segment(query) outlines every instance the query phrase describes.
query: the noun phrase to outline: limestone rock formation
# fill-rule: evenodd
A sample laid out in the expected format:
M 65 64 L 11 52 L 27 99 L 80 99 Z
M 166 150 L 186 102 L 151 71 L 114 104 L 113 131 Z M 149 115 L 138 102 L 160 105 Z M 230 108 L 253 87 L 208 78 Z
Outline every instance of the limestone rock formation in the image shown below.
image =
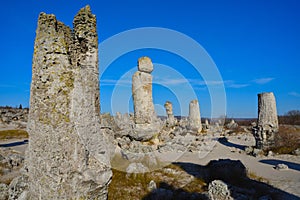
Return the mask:
M 152 95 L 152 77 L 151 73 L 153 70 L 153 65 L 150 58 L 146 57 L 142 57 L 138 59 L 138 71 L 133 75 L 132 80 L 132 90 L 134 106 L 134 115 L 135 123 L 138 124 L 151 124 L 157 118 L 155 113 Z
M 166 126 L 168 127 L 172 127 L 176 124 L 177 120 L 175 118 L 173 114 L 173 107 L 171 102 L 170 101 L 166 101 L 166 104 L 165 102 L 164 106 L 166 110 L 167 115 Z
M 188 120 L 189 125 L 188 125 L 190 130 L 197 131 L 195 132 L 200 133 L 202 129 L 201 119 L 200 114 L 200 110 L 198 100 L 192 100 L 189 105 L 189 116 Z
M 235 129 L 239 126 L 238 125 L 233 119 L 227 124 L 226 123 L 226 128 L 231 129 Z
M 161 127 L 161 123 L 155 113 L 152 95 L 152 75 L 150 74 L 153 70 L 153 65 L 150 58 L 146 57 L 142 57 L 138 59 L 138 71 L 133 75 L 132 80 L 132 92 L 134 107 L 134 130 L 130 133 L 130 137 L 135 140 L 142 141 L 146 141 L 152 138 L 156 133 L 157 135 Z
M 264 93 L 258 94 L 258 117 L 257 126 L 253 129 L 253 133 L 256 140 L 256 148 L 261 149 L 268 149 L 274 146 L 275 135 L 278 131 L 278 118 L 277 114 L 276 103 L 274 94 L 272 92 L 268 93 Z
M 138 59 L 138 70 L 142 72 L 149 73 L 151 73 L 153 70 L 153 65 L 151 59 L 148 57 L 142 57 Z
M 25 129 L 27 125 L 28 115 L 28 113 L 29 109 L 27 108 L 24 109 L 20 108 L 4 107 L 0 107 L 0 127 L 14 126 L 14 127 L 22 129 L 24 128 Z
M 208 119 L 205 119 L 205 121 L 203 129 L 207 129 L 206 130 L 210 128 L 210 125 Z
M 42 13 L 39 16 L 34 49 L 29 117 L 28 124 L 28 130 L 30 141 L 26 157 L 26 164 L 28 168 L 29 194 L 30 199 L 106 199 L 108 185 L 112 175 L 108 153 L 106 145 L 107 141 L 100 129 L 99 77 L 98 68 L 98 38 L 96 28 L 96 17 L 91 12 L 90 7 L 86 6 L 79 11 L 73 22 L 73 31 L 61 22 L 57 21 L 55 15 Z

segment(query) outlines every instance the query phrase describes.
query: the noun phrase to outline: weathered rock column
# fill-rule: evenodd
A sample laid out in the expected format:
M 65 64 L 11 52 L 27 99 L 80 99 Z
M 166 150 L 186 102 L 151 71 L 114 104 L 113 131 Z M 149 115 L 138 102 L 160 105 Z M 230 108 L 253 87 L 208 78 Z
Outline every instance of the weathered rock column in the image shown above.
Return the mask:
M 160 120 L 157 117 L 155 112 L 154 107 L 152 96 L 152 77 L 151 73 L 153 70 L 153 65 L 151 59 L 148 57 L 142 57 L 138 59 L 138 71 L 133 75 L 132 80 L 132 92 L 134 108 L 134 125 L 133 130 L 130 134 L 131 138 L 135 140 L 142 141 L 146 141 L 152 138 L 156 134 L 158 133 L 162 125 Z
M 203 129 L 209 129 L 210 127 L 210 125 L 208 119 L 205 119 L 205 121 Z
M 28 168 L 29 186 L 29 199 L 107 199 L 107 187 L 112 175 L 110 167 L 109 157 L 106 145 L 107 141 L 100 129 L 100 112 L 98 66 L 98 38 L 96 30 L 96 17 L 91 13 L 89 5 L 79 11 L 73 20 L 74 32 L 62 23 L 56 20 L 55 16 L 41 13 L 39 17 L 34 49 L 30 103 L 30 110 L 28 124 L 28 129 L 30 141 L 27 152 L 26 163 Z
M 176 124 L 176 120 L 173 114 L 173 110 L 172 103 L 170 101 L 166 101 L 166 104 L 165 102 L 164 106 L 166 110 L 167 116 L 166 125 L 167 127 L 171 127 L 175 125 Z
M 198 100 L 192 100 L 189 105 L 189 110 L 188 127 L 189 129 L 198 132 L 196 133 L 200 133 L 202 129 L 201 119 L 200 114 L 200 110 Z
M 256 141 L 256 148 L 263 149 L 268 149 L 275 145 L 274 144 L 275 135 L 278 131 L 278 118 L 277 114 L 276 103 L 274 94 L 272 92 L 268 93 L 264 93 L 258 94 L 258 121 L 257 126 L 253 131 Z
M 153 70 L 153 65 L 151 59 L 148 57 L 142 57 L 138 59 L 138 71 L 133 75 L 132 80 L 132 89 L 134 108 L 134 120 L 136 124 L 149 124 L 153 123 L 156 119 L 157 117 L 154 108 L 152 96 L 152 77 L 151 73 Z

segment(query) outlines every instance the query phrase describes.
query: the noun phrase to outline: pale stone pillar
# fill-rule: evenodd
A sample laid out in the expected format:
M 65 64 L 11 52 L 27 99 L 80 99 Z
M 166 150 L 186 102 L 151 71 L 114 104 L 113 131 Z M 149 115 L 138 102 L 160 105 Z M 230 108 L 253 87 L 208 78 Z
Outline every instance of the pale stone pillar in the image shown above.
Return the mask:
M 200 114 L 200 110 L 198 100 L 192 100 L 189 105 L 189 129 L 197 132 L 200 133 L 202 129 L 201 119 Z
M 173 107 L 171 102 L 170 101 L 166 101 L 166 104 L 165 102 L 164 106 L 166 110 L 167 116 L 166 125 L 167 127 L 171 127 L 175 125 L 177 120 L 175 118 L 173 114 Z
M 28 168 L 29 192 L 29 199 L 107 199 L 107 187 L 112 175 L 105 138 L 100 129 L 100 112 L 98 66 L 98 38 L 96 30 L 96 17 L 91 13 L 89 5 L 79 11 L 73 21 L 74 32 L 62 23 L 56 20 L 56 16 L 41 13 L 39 17 L 34 49 L 30 103 L 30 108 L 28 124 L 29 139 L 30 141 L 26 155 L 26 164 Z
M 154 122 L 156 118 L 153 101 L 152 94 L 152 77 L 151 73 L 153 70 L 153 65 L 151 59 L 148 57 L 142 57 L 138 59 L 138 71 L 133 75 L 132 80 L 132 91 L 133 95 L 134 113 L 134 120 L 136 124 L 150 124 Z
M 260 149 L 268 149 L 274 146 L 275 141 L 275 136 L 278 131 L 279 126 L 278 123 L 278 119 L 276 106 L 276 102 L 274 94 L 271 92 L 267 93 L 264 93 L 258 94 L 258 121 L 257 126 L 253 131 L 256 141 L 256 147 Z

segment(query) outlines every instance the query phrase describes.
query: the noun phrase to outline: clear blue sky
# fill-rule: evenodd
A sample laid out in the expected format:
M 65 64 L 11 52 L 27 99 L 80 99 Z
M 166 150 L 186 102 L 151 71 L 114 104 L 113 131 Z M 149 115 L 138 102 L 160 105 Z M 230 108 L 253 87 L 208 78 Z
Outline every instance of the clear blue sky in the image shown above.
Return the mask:
M 282 114 L 293 109 L 300 109 L 300 1 L 296 0 L 225 0 L 212 0 L 208 1 L 194 0 L 177 1 L 165 0 L 153 0 L 149 1 L 135 0 L 88 1 L 82 0 L 65 1 L 45 0 L 40 1 L 32 0 L 19 1 L 15 0 L 9 1 L 1 1 L 1 44 L 0 48 L 1 62 L 0 97 L 0 105 L 6 105 L 15 106 L 21 104 L 28 107 L 31 76 L 32 57 L 37 19 L 40 12 L 52 13 L 56 15 L 57 19 L 72 27 L 73 18 L 80 8 L 87 4 L 91 6 L 92 11 L 97 17 L 97 25 L 99 37 L 99 43 L 116 34 L 130 29 L 142 27 L 162 27 L 178 31 L 192 38 L 204 47 L 215 63 L 224 81 L 227 99 L 227 117 L 257 117 L 257 93 L 273 91 L 277 101 L 278 113 Z M 188 80 L 200 80 L 191 84 L 200 102 L 202 116 L 210 116 L 210 101 L 207 89 L 201 77 L 195 76 L 192 66 L 183 59 L 171 53 L 157 50 L 145 49 L 132 52 L 122 56 L 111 65 L 103 74 L 101 78 L 101 112 L 111 112 L 111 100 L 115 82 L 124 76 L 123 85 L 119 87 L 122 92 L 130 91 L 130 78 L 135 69 L 137 58 L 144 55 L 151 57 L 153 62 L 165 65 L 175 69 Z M 175 114 L 187 114 L 188 105 L 181 105 L 168 88 L 156 83 L 154 87 L 154 102 L 158 113 L 163 113 L 163 103 L 167 100 L 173 101 Z M 166 71 L 160 71 L 159 65 L 155 65 L 154 78 L 157 82 L 169 80 L 170 85 L 180 88 L 183 83 L 175 81 L 181 76 L 173 77 Z M 132 112 L 132 102 L 122 102 L 121 94 L 117 99 L 118 105 Z M 185 97 L 189 100 L 193 97 Z

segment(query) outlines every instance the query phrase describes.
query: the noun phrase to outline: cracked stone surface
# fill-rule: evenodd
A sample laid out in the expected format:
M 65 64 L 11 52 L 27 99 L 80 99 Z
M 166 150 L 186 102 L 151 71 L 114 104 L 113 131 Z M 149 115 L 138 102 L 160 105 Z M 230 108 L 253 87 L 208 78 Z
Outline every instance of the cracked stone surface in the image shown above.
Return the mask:
M 28 130 L 30 141 L 26 157 L 27 174 L 28 178 L 30 199 L 76 199 L 80 198 L 91 199 L 107 199 L 107 187 L 112 175 L 105 137 L 100 128 L 99 78 L 98 66 L 98 36 L 96 30 L 96 17 L 91 12 L 90 7 L 86 6 L 80 10 L 74 18 L 72 30 L 61 22 L 57 21 L 56 17 L 52 14 L 41 13 L 39 17 L 34 48 L 29 118 L 28 123 Z

